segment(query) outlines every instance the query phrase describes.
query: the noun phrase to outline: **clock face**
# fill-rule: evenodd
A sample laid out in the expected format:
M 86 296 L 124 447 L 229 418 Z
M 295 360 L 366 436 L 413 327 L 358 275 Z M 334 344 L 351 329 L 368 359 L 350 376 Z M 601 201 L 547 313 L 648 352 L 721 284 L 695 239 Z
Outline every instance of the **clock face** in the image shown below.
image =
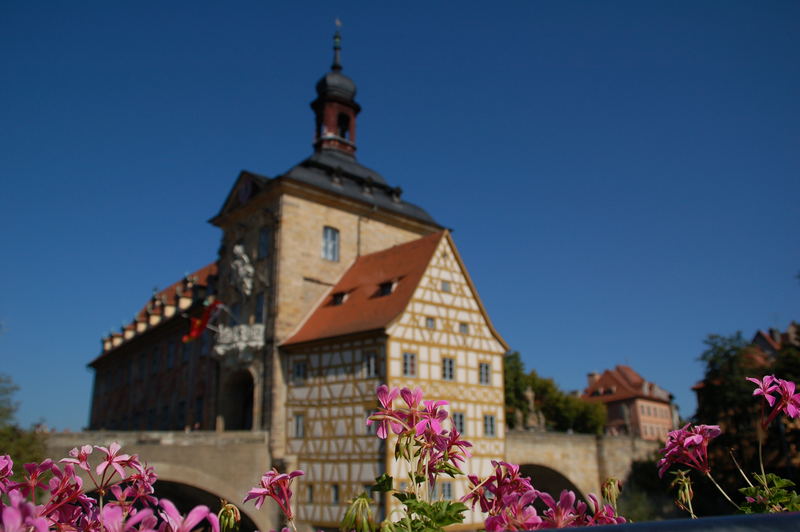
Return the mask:
M 238 198 L 240 203 L 244 203 L 250 198 L 252 190 L 252 184 L 250 180 L 249 180 L 241 184 L 238 190 Z

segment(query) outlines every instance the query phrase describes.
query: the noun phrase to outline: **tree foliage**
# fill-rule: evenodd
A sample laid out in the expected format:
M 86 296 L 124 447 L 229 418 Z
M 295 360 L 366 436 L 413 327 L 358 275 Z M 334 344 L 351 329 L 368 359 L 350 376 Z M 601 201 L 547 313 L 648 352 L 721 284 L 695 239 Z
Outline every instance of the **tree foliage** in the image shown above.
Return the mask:
M 560 389 L 553 379 L 540 377 L 534 369 L 525 374 L 525 369 L 519 353 L 515 351 L 506 355 L 505 368 L 506 419 L 508 428 L 516 428 L 517 412 L 521 413 L 523 420 L 530 412 L 530 403 L 524 392 L 530 387 L 534 394 L 535 408 L 544 415 L 548 429 L 560 431 L 573 431 L 583 433 L 602 433 L 605 425 L 606 415 L 605 405 L 585 402 L 578 397 L 564 392 Z
M 800 381 L 800 354 L 795 347 L 785 346 L 773 355 L 767 355 L 747 342 L 739 332 L 729 336 L 709 335 L 705 342 L 706 348 L 698 359 L 705 363 L 703 382 L 697 389 L 698 404 L 694 422 L 719 425 L 723 432 L 709 448 L 709 460 L 714 470 L 714 475 L 724 486 L 734 486 L 740 479 L 740 475 L 731 459 L 733 455 L 746 473 L 759 472 L 757 448 L 758 427 L 762 403 L 753 397 L 754 385 L 745 379 L 751 377 L 762 378 L 765 374 L 796 382 Z M 765 467 L 796 483 L 800 480 L 792 450 L 800 444 L 800 429 L 797 422 L 780 417 L 770 426 L 764 445 Z M 701 514 L 728 513 L 725 502 L 713 496 L 713 487 L 698 481 L 696 488 L 698 507 L 694 509 Z
M 0 374 L 0 454 L 10 455 L 15 464 L 15 480 L 22 480 L 23 464 L 33 462 L 41 462 L 45 455 L 45 444 L 44 435 L 33 430 L 25 430 L 16 425 L 13 418 L 19 405 L 12 399 L 18 387 L 9 376 Z

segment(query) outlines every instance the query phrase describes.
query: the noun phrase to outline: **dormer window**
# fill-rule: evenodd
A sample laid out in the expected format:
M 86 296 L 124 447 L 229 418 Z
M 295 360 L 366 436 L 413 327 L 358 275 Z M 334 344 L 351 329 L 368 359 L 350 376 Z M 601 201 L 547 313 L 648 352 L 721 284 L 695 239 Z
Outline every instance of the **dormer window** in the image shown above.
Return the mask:
M 346 296 L 347 296 L 346 292 L 338 292 L 333 294 L 332 299 L 332 305 L 337 306 L 341 305 L 346 300 Z
M 394 282 L 388 281 L 389 282 L 384 282 L 379 285 L 378 293 L 378 297 L 389 296 L 393 291 L 394 286 Z
M 349 139 L 350 131 L 350 120 L 349 116 L 343 113 L 340 113 L 337 118 L 337 128 L 339 137 L 345 139 Z

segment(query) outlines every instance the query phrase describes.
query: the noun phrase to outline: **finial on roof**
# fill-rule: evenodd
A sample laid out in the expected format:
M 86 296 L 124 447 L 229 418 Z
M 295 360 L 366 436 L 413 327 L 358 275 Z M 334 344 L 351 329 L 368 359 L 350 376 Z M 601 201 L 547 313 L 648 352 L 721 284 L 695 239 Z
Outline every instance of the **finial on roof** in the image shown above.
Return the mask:
M 337 72 L 342 70 L 341 59 L 340 55 L 341 49 L 341 35 L 339 30 L 342 25 L 341 21 L 337 18 L 335 22 L 337 29 L 335 33 L 333 38 L 334 44 L 333 48 L 334 52 L 334 58 L 332 66 L 332 70 Z

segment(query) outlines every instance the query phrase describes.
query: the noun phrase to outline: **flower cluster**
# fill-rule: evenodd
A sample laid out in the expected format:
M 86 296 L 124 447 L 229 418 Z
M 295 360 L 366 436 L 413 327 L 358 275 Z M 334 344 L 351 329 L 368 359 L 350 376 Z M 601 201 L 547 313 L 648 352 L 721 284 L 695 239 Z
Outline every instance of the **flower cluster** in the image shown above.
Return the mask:
M 449 402 L 441 400 L 423 400 L 423 391 L 417 387 L 413 392 L 407 388 L 390 390 L 386 385 L 381 385 L 375 390 L 381 408 L 367 419 L 367 426 L 377 423 L 377 436 L 385 440 L 391 432 L 399 436 L 395 456 L 402 456 L 410 461 L 412 456 L 418 457 L 416 471 L 428 479 L 430 487 L 434 485 L 437 476 L 442 473 L 450 475 L 463 474 L 459 468 L 470 455 L 469 448 L 473 445 L 462 437 L 451 421 L 449 430 L 443 423 L 450 417 L 446 408 Z M 402 399 L 404 406 L 395 407 L 395 401 L 398 397 Z
M 762 396 L 772 410 L 768 416 L 762 415 L 762 427 L 766 429 L 779 413 L 783 413 L 791 418 L 796 418 L 800 413 L 800 393 L 795 393 L 796 386 L 794 382 L 776 378 L 774 375 L 770 376 L 768 375 L 760 379 L 748 377 L 747 380 L 757 385 L 757 389 L 753 391 L 753 396 Z
M 292 479 L 305 473 L 301 470 L 297 470 L 290 473 L 279 473 L 274 469 L 265 473 L 262 477 L 258 486 L 253 487 L 248 493 L 243 502 L 250 500 L 255 500 L 255 508 L 259 510 L 268 497 L 273 499 L 278 504 L 288 520 L 291 522 L 294 518 L 291 507 L 291 502 L 292 492 L 289 486 Z
M 25 475 L 21 482 L 12 481 L 14 463 L 9 456 L 0 456 L 0 530 L 7 532 L 45 532 L 49 530 L 75 530 L 121 532 L 189 532 L 206 519 L 214 532 L 219 532 L 217 517 L 204 506 L 196 506 L 185 518 L 168 499 L 157 500 L 153 486 L 157 478 L 152 468 L 141 463 L 136 455 L 121 454 L 119 443 L 113 443 L 108 447 L 84 445 L 69 452 L 70 457 L 60 460 L 61 466 L 49 459 L 37 464 L 24 464 Z M 89 463 L 90 455 L 96 450 L 103 454 L 101 460 L 94 468 Z M 84 472 L 91 482 L 87 491 L 82 477 L 77 474 L 76 467 Z M 37 504 L 37 489 L 45 492 L 44 503 Z M 98 499 L 89 496 L 86 491 L 98 493 Z
M 482 511 L 488 514 L 485 524 L 487 532 L 530 530 L 625 523 L 626 519 L 618 515 L 610 504 L 603 505 L 593 493 L 588 496 L 591 506 L 583 502 L 576 502 L 574 491 L 562 490 L 558 502 L 549 494 L 533 488 L 530 478 L 521 476 L 518 465 L 500 461 L 491 461 L 496 472 L 482 481 L 474 475 L 467 475 L 471 485 L 467 495 L 462 498 L 462 502 L 471 502 L 473 509 L 477 503 Z M 541 500 L 547 508 L 540 516 L 533 505 L 537 499 Z
M 687 424 L 680 429 L 669 432 L 665 447 L 660 451 L 664 457 L 658 461 L 657 465 L 660 478 L 674 464 L 683 464 L 693 468 L 706 475 L 710 472 L 707 449 L 709 441 L 720 435 L 720 427 L 713 425 L 701 425 L 693 426 Z

